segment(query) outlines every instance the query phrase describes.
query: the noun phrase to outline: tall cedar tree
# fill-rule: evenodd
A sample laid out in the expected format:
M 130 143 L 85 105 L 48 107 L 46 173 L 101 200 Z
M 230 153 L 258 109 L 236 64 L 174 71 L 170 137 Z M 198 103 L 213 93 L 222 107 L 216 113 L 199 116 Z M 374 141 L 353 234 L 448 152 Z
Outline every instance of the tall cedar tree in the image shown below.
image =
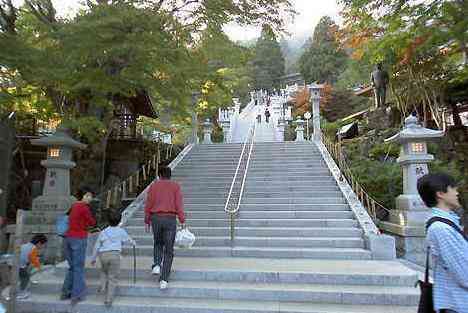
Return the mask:
M 337 41 L 336 34 L 338 30 L 338 26 L 334 23 L 330 17 L 324 15 L 320 20 L 315 29 L 312 41 L 309 41 L 308 46 L 302 55 L 299 60 L 299 65 L 300 71 L 306 81 L 319 82 L 335 83 L 338 77 L 343 70 L 347 59 L 345 52 L 340 47 Z
M 276 36 L 272 30 L 268 25 L 264 25 L 260 37 L 257 41 L 255 48 L 255 55 L 253 61 L 253 75 L 254 85 L 256 89 L 272 90 L 274 88 L 279 88 L 279 78 L 284 75 L 285 69 L 285 60 L 283 56 L 279 42 L 277 40 Z

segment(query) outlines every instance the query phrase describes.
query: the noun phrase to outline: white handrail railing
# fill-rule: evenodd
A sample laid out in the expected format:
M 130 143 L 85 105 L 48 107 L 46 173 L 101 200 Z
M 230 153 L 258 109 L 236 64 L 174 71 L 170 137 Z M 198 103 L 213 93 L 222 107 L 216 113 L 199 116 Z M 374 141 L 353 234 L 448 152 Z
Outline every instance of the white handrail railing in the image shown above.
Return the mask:
M 249 129 L 248 134 L 245 139 L 236 169 L 224 207 L 224 211 L 230 215 L 230 231 L 231 243 L 234 239 L 235 225 L 235 219 L 240 207 L 241 202 L 244 190 L 244 188 L 253 147 L 255 132 L 255 128 L 256 124 L 254 122 Z M 240 186 L 236 183 L 239 181 L 240 182 Z M 238 180 L 242 177 L 241 181 Z

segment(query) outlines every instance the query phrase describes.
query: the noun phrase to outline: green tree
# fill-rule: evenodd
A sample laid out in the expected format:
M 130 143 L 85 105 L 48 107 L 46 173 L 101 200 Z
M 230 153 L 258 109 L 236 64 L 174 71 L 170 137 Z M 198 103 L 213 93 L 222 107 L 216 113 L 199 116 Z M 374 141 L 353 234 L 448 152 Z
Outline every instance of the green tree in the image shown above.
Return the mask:
M 22 8 L 14 7 L 12 0 L 3 0 L 0 5 L 0 82 L 0 98 L 2 108 L 16 108 L 19 101 L 41 99 L 32 105 L 40 108 L 51 108 L 63 119 L 67 119 L 75 129 L 84 135 L 85 126 L 80 127 L 80 119 L 84 119 L 84 125 L 94 125 L 92 130 L 85 132 L 95 140 L 111 125 L 110 119 L 114 105 L 124 97 L 132 96 L 145 89 L 158 104 L 158 110 L 169 112 L 178 122 L 184 121 L 190 109 L 190 94 L 192 90 L 200 90 L 216 67 L 207 68 L 205 61 L 195 50 L 202 32 L 209 27 L 215 27 L 219 30 L 225 23 L 236 21 L 242 24 L 267 24 L 280 32 L 284 26 L 283 16 L 285 12 L 293 13 L 288 0 L 275 0 L 271 1 L 249 0 L 238 3 L 211 1 L 98 0 L 88 0 L 83 9 L 73 18 L 58 18 L 51 0 L 27 0 Z M 90 117 L 96 123 L 89 123 Z M 44 101 L 51 105 L 44 106 Z
M 274 88 L 279 88 L 279 78 L 284 75 L 285 69 L 285 60 L 282 53 L 280 45 L 273 30 L 268 25 L 264 25 L 262 29 L 261 35 L 257 41 L 255 48 L 255 54 L 252 63 L 252 74 L 254 82 L 254 88 L 259 89 L 271 90 Z
M 299 60 L 299 65 L 300 71 L 306 81 L 310 81 L 327 82 L 332 84 L 336 82 L 338 77 L 343 69 L 347 59 L 345 52 L 340 47 L 337 38 L 338 27 L 329 16 L 325 16 L 321 18 L 314 31 L 313 38 L 309 41 L 308 46 L 302 55 Z

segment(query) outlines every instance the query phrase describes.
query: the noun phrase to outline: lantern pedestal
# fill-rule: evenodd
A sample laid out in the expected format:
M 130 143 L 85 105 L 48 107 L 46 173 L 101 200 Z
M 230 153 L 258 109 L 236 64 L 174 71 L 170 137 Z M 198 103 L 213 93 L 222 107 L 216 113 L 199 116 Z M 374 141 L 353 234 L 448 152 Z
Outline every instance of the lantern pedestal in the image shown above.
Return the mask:
M 384 230 L 394 235 L 396 240 L 396 245 L 399 256 L 418 264 L 424 266 L 425 262 L 425 223 L 430 215 L 430 209 L 425 206 L 418 193 L 417 188 L 417 182 L 419 178 L 429 173 L 428 166 L 429 162 L 433 161 L 434 157 L 427 152 L 427 142 L 441 137 L 444 135 L 443 131 L 438 131 L 422 127 L 415 116 L 409 116 L 405 121 L 404 127 L 399 133 L 392 137 L 384 141 L 389 142 L 399 142 L 402 146 L 399 157 L 396 161 L 402 166 L 403 176 L 403 194 L 396 198 L 396 210 L 391 211 L 388 222 L 381 222 L 380 226 Z

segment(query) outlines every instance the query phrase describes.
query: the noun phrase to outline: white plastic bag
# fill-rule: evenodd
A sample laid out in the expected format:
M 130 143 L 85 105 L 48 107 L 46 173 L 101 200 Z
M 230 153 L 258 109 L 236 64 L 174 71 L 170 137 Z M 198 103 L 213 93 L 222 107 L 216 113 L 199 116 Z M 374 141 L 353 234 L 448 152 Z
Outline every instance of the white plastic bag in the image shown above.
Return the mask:
M 184 228 L 182 229 L 177 231 L 175 239 L 175 245 L 179 247 L 186 248 L 191 248 L 194 243 L 196 238 L 194 234 L 190 232 L 188 228 Z

